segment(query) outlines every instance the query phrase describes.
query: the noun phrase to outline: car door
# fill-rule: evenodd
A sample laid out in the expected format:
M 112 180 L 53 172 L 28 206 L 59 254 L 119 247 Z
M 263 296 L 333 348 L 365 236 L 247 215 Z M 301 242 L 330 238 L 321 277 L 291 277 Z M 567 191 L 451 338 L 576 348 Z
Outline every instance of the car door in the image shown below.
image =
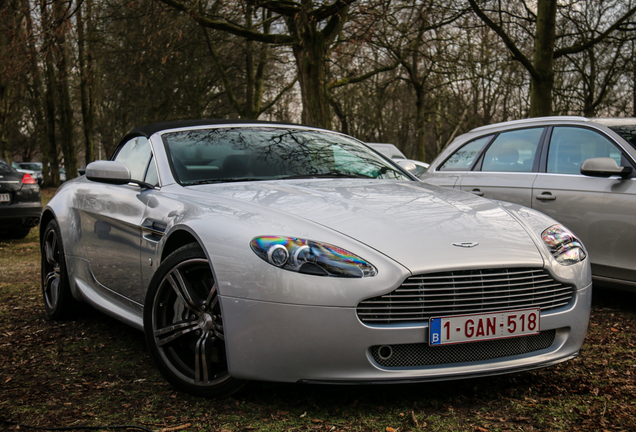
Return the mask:
M 532 186 L 536 177 L 540 158 L 539 148 L 544 136 L 545 127 L 536 127 L 502 132 L 497 135 L 484 152 L 474 169 L 461 175 L 459 181 L 460 189 L 483 197 L 515 203 L 530 207 L 532 198 Z
M 581 239 L 588 250 L 594 275 L 606 278 L 636 281 L 636 180 L 633 176 L 626 179 L 616 176 L 605 178 L 580 175 L 580 165 L 586 159 L 598 157 L 611 157 L 620 165 L 634 168 L 633 163 L 626 154 L 613 140 L 596 130 L 584 127 L 566 126 L 557 126 L 551 132 L 549 146 L 543 157 L 544 172 L 538 175 L 533 187 L 532 207 L 556 219 L 574 232 Z
M 492 139 L 494 135 L 487 136 L 478 138 L 463 145 L 442 163 L 434 172 L 428 171 L 422 175 L 421 179 L 427 183 L 442 187 L 459 188 L 459 178 L 471 170 L 476 164 L 482 151 Z
M 140 303 L 143 301 L 143 294 L 140 263 L 140 254 L 142 230 L 141 225 L 146 206 L 153 189 L 145 189 L 133 183 L 118 185 L 93 182 L 89 190 L 84 192 L 83 199 L 78 208 L 83 231 L 82 240 L 84 251 L 93 275 L 97 282 L 113 292 Z M 145 137 L 135 137 L 120 147 L 114 160 L 125 164 L 130 169 L 131 179 L 143 181 L 147 179 L 156 183 L 156 171 L 149 142 Z

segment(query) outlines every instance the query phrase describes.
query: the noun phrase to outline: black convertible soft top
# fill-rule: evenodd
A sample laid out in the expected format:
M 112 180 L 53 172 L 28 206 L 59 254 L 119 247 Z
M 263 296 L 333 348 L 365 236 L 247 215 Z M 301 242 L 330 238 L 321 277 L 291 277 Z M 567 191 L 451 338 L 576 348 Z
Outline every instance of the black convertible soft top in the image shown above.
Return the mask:
M 299 126 L 299 125 L 281 122 L 275 122 L 254 120 L 234 119 L 229 120 L 225 119 L 200 119 L 196 120 L 181 120 L 153 123 L 138 127 L 128 133 L 124 139 L 136 136 L 144 136 L 148 138 L 153 134 L 160 131 L 177 128 L 212 125 L 219 125 L 226 124 L 230 125 L 241 124 L 258 124 L 271 125 L 273 124 Z
M 111 158 L 117 153 L 119 148 L 126 142 L 135 137 L 140 136 L 148 138 L 155 133 L 161 131 L 171 129 L 187 127 L 204 126 L 208 125 L 212 126 L 219 125 L 253 124 L 274 125 L 297 126 L 302 126 L 302 125 L 290 123 L 239 119 L 192 119 L 190 120 L 178 120 L 153 123 L 137 127 L 128 133 L 118 144 Z

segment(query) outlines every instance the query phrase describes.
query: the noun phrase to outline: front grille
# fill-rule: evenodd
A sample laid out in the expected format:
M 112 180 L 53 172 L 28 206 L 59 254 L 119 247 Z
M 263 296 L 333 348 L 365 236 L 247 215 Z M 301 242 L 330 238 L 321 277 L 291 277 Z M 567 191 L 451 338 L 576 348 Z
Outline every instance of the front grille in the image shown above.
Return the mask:
M 401 323 L 418 323 L 427 322 L 430 317 L 512 310 L 539 306 L 543 312 L 567 305 L 574 297 L 575 287 L 557 282 L 544 269 L 526 268 L 513 268 L 509 269 L 485 269 L 443 272 L 412 276 L 405 280 L 400 287 L 388 294 L 364 300 L 357 305 L 357 315 L 363 323 L 377 325 Z
M 524 354 L 548 348 L 552 345 L 556 334 L 556 330 L 548 330 L 535 335 L 450 345 L 430 346 L 426 343 L 376 346 L 370 348 L 373 359 L 378 365 L 388 368 L 413 367 L 445 364 L 482 361 L 495 359 Z

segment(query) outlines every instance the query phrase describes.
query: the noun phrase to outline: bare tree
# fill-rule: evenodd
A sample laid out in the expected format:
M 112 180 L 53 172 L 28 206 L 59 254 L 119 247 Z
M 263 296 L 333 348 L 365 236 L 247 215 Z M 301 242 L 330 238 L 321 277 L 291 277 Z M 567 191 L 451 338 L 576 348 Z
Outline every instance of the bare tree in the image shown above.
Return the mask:
M 207 46 L 216 67 L 222 79 L 223 86 L 227 97 L 240 118 L 256 119 L 280 100 L 283 95 L 292 88 L 297 81 L 297 77 L 292 78 L 281 88 L 279 87 L 267 102 L 264 100 L 266 88 L 266 77 L 268 70 L 268 64 L 272 63 L 270 44 L 261 43 L 256 47 L 254 41 L 248 39 L 243 41 L 245 64 L 243 86 L 243 101 L 238 97 L 234 89 L 224 62 L 220 57 L 216 46 L 219 42 L 214 42 L 209 35 L 210 29 L 202 27 L 205 37 Z M 251 31 L 260 31 L 265 35 L 270 34 L 272 12 L 265 9 L 260 9 L 262 29 L 258 30 L 253 23 L 254 7 L 248 3 L 243 14 L 247 29 Z M 226 45 L 237 45 L 232 42 L 220 40 Z
M 53 15 L 55 22 L 55 46 L 57 58 L 57 74 L 58 95 L 60 102 L 60 127 L 61 141 L 67 178 L 72 178 L 76 176 L 77 172 L 77 155 L 75 145 L 75 134 L 73 116 L 71 88 L 70 78 L 71 68 L 69 64 L 70 58 L 67 36 L 71 29 L 72 0 L 54 0 L 52 5 L 53 9 Z
M 78 64 L 80 79 L 80 90 L 81 108 L 84 128 L 85 152 L 85 164 L 92 162 L 95 158 L 95 88 L 96 82 L 95 78 L 92 41 L 94 37 L 94 29 L 92 11 L 93 7 L 92 0 L 84 0 L 82 4 L 78 5 L 76 16 L 77 39 L 78 55 Z
M 587 39 L 578 38 L 569 45 L 559 46 L 563 35 L 557 34 L 557 9 L 577 8 L 578 1 L 560 2 L 556 0 L 537 0 L 535 9 L 525 1 L 498 2 L 468 0 L 472 8 L 479 18 L 500 37 L 515 59 L 521 63 L 531 76 L 530 94 L 531 98 L 530 117 L 551 115 L 554 83 L 554 60 L 566 55 L 577 54 L 590 48 L 606 39 L 620 28 L 636 11 L 636 6 L 630 1 L 616 1 L 612 8 L 607 8 L 604 18 L 598 19 L 594 37 Z M 527 38 L 531 38 L 533 44 L 528 43 Z
M 216 15 L 217 10 L 215 1 L 206 10 L 212 12 L 210 16 L 192 4 L 179 0 L 160 0 L 165 3 L 188 14 L 202 26 L 230 33 L 247 39 L 276 45 L 283 44 L 291 47 L 296 61 L 303 105 L 302 119 L 304 123 L 327 127 L 332 123 L 329 108 L 329 100 L 326 85 L 327 80 L 326 61 L 331 47 L 348 18 L 349 5 L 356 0 L 336 0 L 332 3 L 325 3 L 315 7 L 312 1 L 303 1 L 299 3 L 292 1 L 268 1 L 260 2 L 247 0 L 246 4 L 261 7 L 272 13 L 271 24 L 281 31 L 277 33 L 269 33 L 256 30 L 247 23 L 237 24 L 221 14 Z

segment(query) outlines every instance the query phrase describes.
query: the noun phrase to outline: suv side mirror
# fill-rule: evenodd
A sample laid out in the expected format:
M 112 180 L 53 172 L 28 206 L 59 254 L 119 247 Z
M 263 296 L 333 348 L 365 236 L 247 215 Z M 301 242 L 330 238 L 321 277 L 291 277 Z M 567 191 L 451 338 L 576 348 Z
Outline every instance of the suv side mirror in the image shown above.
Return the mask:
M 630 176 L 632 172 L 632 168 L 619 166 L 613 158 L 605 157 L 600 157 L 598 158 L 593 158 L 585 160 L 581 165 L 580 170 L 581 174 L 596 177 L 609 177 L 614 175 L 618 175 L 625 179 Z

